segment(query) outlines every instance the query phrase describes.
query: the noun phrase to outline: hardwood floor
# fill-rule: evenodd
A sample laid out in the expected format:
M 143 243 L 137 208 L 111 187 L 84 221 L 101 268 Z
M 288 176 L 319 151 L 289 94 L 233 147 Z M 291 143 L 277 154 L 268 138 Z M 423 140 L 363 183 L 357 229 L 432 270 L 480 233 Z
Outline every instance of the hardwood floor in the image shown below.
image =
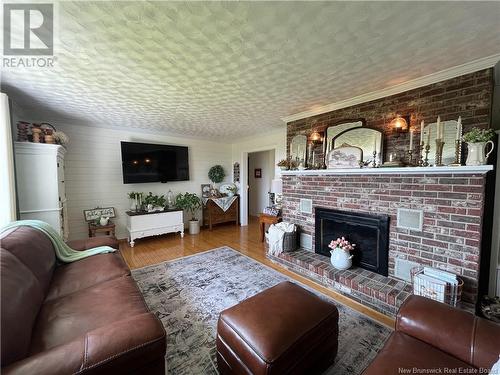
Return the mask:
M 182 240 L 178 234 L 171 234 L 158 237 L 154 237 L 137 240 L 133 249 L 126 241 L 121 241 L 120 248 L 124 258 L 131 269 L 140 268 L 146 266 L 195 254 L 222 246 L 228 246 L 280 272 L 329 296 L 341 303 L 361 312 L 382 323 L 392 328 L 395 320 L 364 306 L 346 297 L 273 263 L 266 258 L 264 245 L 260 240 L 259 226 L 257 218 L 251 218 L 247 227 L 237 227 L 231 224 L 215 226 L 211 232 L 202 228 L 200 235 L 186 235 Z

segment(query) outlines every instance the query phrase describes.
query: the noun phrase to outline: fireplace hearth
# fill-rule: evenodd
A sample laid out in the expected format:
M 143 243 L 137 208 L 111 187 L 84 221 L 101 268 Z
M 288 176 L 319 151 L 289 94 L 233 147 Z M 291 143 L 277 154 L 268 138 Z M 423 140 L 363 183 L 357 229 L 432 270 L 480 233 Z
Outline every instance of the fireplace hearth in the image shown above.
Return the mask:
M 343 236 L 349 241 L 356 244 L 356 248 L 353 252 L 353 265 L 372 271 L 384 276 L 388 276 L 388 254 L 389 232 L 389 224 L 390 216 L 382 214 L 372 214 L 357 212 L 349 212 L 318 207 L 315 210 L 315 252 L 329 257 L 331 249 L 328 246 L 331 241 Z

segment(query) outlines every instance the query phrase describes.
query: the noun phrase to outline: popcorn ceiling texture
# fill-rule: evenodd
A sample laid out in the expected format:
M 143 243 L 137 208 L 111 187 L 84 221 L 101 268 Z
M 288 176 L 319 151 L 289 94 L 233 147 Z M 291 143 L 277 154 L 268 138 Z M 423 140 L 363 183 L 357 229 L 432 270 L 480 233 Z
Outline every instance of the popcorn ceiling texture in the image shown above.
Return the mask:
M 403 133 L 398 138 L 389 125 L 390 121 L 395 118 L 397 114 L 410 117 L 410 125 L 415 127 L 417 140 L 420 136 L 420 123 L 423 119 L 427 123 L 435 122 L 439 115 L 442 121 L 455 120 L 462 116 L 463 129 L 464 133 L 473 127 L 490 128 L 493 85 L 493 69 L 487 69 L 384 98 L 288 123 L 287 128 L 287 137 L 288 153 L 291 140 L 296 134 L 304 134 L 309 135 L 313 130 L 321 131 L 346 119 L 355 119 L 362 118 L 366 120 L 366 125 L 384 132 L 384 160 L 388 159 L 389 153 L 399 151 L 400 153 L 407 149 L 409 144 L 409 133 Z
M 432 175 L 415 175 L 385 174 L 368 176 L 283 176 L 283 220 L 297 224 L 303 232 L 314 236 L 314 214 L 302 214 L 299 209 L 300 198 L 312 199 L 313 207 L 323 207 L 348 211 L 386 214 L 390 216 L 389 253 L 389 276 L 394 277 L 395 258 L 400 258 L 446 270 L 459 275 L 465 280 L 463 300 L 467 302 L 477 302 L 479 267 L 484 199 L 485 177 L 481 175 L 464 175 L 454 174 Z M 396 214 L 399 207 L 424 210 L 424 224 L 421 232 L 396 227 Z
M 54 56 L 56 60 L 54 68 L 2 68 L 2 89 L 32 116 L 33 120 L 141 130 L 217 138 L 233 138 L 260 133 L 282 125 L 280 117 L 380 89 L 498 53 L 500 44 L 500 6 L 493 2 L 164 2 L 63 1 L 57 3 L 55 18 L 56 32 Z M 23 25 L 14 24 L 14 35 Z

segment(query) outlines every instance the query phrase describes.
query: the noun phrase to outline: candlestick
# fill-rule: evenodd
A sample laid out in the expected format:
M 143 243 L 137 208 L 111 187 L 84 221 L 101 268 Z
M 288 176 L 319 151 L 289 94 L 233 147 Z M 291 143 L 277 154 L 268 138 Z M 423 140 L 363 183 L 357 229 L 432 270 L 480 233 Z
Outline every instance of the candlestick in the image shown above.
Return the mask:
M 425 158 L 422 164 L 423 167 L 425 167 L 429 166 L 428 159 L 428 155 L 430 151 L 430 143 L 427 143 L 425 146 Z
M 424 131 L 425 125 L 424 127 L 424 122 L 422 119 L 420 127 L 420 143 L 421 145 L 424 141 Z
M 443 147 L 445 143 L 440 139 L 436 139 L 436 147 L 435 162 L 435 166 L 443 166 L 442 161 L 442 157 Z
M 424 154 L 425 144 L 422 140 L 421 143 L 419 145 L 419 159 L 417 164 L 421 167 L 424 166 Z
M 410 149 L 407 151 L 408 155 L 408 165 L 410 166 L 414 166 L 413 159 L 413 151 L 414 150 Z
M 454 139 L 459 140 L 460 140 L 461 134 L 462 125 L 461 120 L 461 116 L 459 116 L 457 123 L 457 127 L 456 138 Z
M 377 167 L 376 166 L 376 160 L 377 152 L 375 149 L 373 152 L 373 162 L 372 160 L 373 168 Z

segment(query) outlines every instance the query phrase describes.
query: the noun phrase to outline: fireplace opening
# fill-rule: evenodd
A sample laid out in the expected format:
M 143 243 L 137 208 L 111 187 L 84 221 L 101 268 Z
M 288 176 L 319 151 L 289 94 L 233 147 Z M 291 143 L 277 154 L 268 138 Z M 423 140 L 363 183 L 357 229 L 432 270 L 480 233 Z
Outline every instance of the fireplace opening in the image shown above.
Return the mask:
M 317 207 L 315 210 L 315 252 L 330 257 L 330 249 L 328 246 L 331 241 L 344 236 L 349 242 L 357 244 L 353 253 L 353 265 L 375 272 L 384 276 L 388 276 L 388 266 L 389 216 L 381 214 L 370 214 L 355 212 L 348 212 Z

